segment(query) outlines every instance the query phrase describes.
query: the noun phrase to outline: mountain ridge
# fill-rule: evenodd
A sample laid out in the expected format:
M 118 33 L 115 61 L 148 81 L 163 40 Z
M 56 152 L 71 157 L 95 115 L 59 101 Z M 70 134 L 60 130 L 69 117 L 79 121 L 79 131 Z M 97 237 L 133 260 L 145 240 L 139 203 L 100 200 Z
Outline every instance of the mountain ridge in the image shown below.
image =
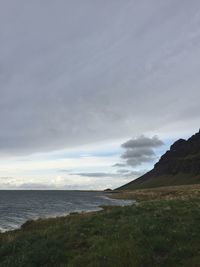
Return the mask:
M 140 189 L 154 187 L 175 185 L 188 184 L 200 183 L 200 131 L 193 135 L 188 139 L 180 139 L 174 142 L 166 153 L 162 155 L 159 161 L 155 164 L 153 169 L 140 177 L 116 189 L 119 190 L 123 190 Z

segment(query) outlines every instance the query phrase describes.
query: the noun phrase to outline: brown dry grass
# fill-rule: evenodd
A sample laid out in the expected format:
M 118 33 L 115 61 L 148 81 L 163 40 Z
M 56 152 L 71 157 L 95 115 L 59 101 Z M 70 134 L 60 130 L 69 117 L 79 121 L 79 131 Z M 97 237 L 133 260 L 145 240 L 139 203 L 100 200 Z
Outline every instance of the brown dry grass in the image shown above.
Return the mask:
M 193 185 L 187 185 L 175 186 L 161 187 L 146 189 L 142 189 L 126 191 L 115 191 L 109 194 L 110 197 L 118 199 L 134 199 L 139 201 L 158 200 L 182 199 L 200 198 L 200 184 L 195 184 Z

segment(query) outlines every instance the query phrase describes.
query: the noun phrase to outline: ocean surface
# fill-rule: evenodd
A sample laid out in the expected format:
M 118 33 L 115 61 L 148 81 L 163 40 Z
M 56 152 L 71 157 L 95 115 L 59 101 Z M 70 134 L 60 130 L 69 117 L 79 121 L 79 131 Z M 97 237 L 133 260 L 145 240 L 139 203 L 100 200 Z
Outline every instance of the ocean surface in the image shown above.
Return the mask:
M 30 219 L 53 217 L 66 215 L 72 212 L 92 211 L 99 210 L 99 205 L 128 205 L 134 202 L 133 201 L 123 200 L 117 200 L 108 198 L 105 192 L 71 191 L 35 191 L 37 190 L 29 191 L 26 190 L 22 191 L 6 191 L 0 190 L 0 231 L 4 231 L 16 229 L 20 227 L 23 223 Z

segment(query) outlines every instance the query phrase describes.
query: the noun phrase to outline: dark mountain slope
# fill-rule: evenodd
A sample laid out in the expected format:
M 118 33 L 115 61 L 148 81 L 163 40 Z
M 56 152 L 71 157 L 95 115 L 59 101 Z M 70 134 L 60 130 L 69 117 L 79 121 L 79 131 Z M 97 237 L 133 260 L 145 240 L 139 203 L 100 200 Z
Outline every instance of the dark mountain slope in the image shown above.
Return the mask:
M 117 189 L 127 190 L 163 186 L 177 185 L 188 184 L 200 183 L 200 131 L 194 135 L 187 140 L 180 139 L 173 144 L 170 148 L 170 150 L 165 153 L 155 165 L 153 169 L 144 175 L 129 183 Z

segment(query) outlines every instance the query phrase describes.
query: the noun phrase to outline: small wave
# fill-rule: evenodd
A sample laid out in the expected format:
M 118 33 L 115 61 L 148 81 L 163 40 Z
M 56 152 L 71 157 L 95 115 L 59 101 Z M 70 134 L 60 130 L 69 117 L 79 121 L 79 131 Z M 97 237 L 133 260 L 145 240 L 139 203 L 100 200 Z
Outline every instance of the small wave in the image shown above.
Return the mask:
M 135 202 L 134 201 L 126 200 L 121 200 L 113 199 L 103 193 L 99 193 L 79 191 L 80 192 L 72 191 L 53 191 L 55 192 L 47 191 L 46 192 L 32 191 L 21 192 L 15 191 L 1 192 L 1 198 L 0 212 L 1 216 L 0 221 L 0 231 L 3 232 L 20 228 L 22 224 L 29 220 L 34 220 L 40 218 L 46 218 L 66 216 L 67 215 L 74 212 L 80 213 L 81 212 L 88 212 L 101 210 L 101 206 L 105 205 L 122 206 L 129 205 Z

